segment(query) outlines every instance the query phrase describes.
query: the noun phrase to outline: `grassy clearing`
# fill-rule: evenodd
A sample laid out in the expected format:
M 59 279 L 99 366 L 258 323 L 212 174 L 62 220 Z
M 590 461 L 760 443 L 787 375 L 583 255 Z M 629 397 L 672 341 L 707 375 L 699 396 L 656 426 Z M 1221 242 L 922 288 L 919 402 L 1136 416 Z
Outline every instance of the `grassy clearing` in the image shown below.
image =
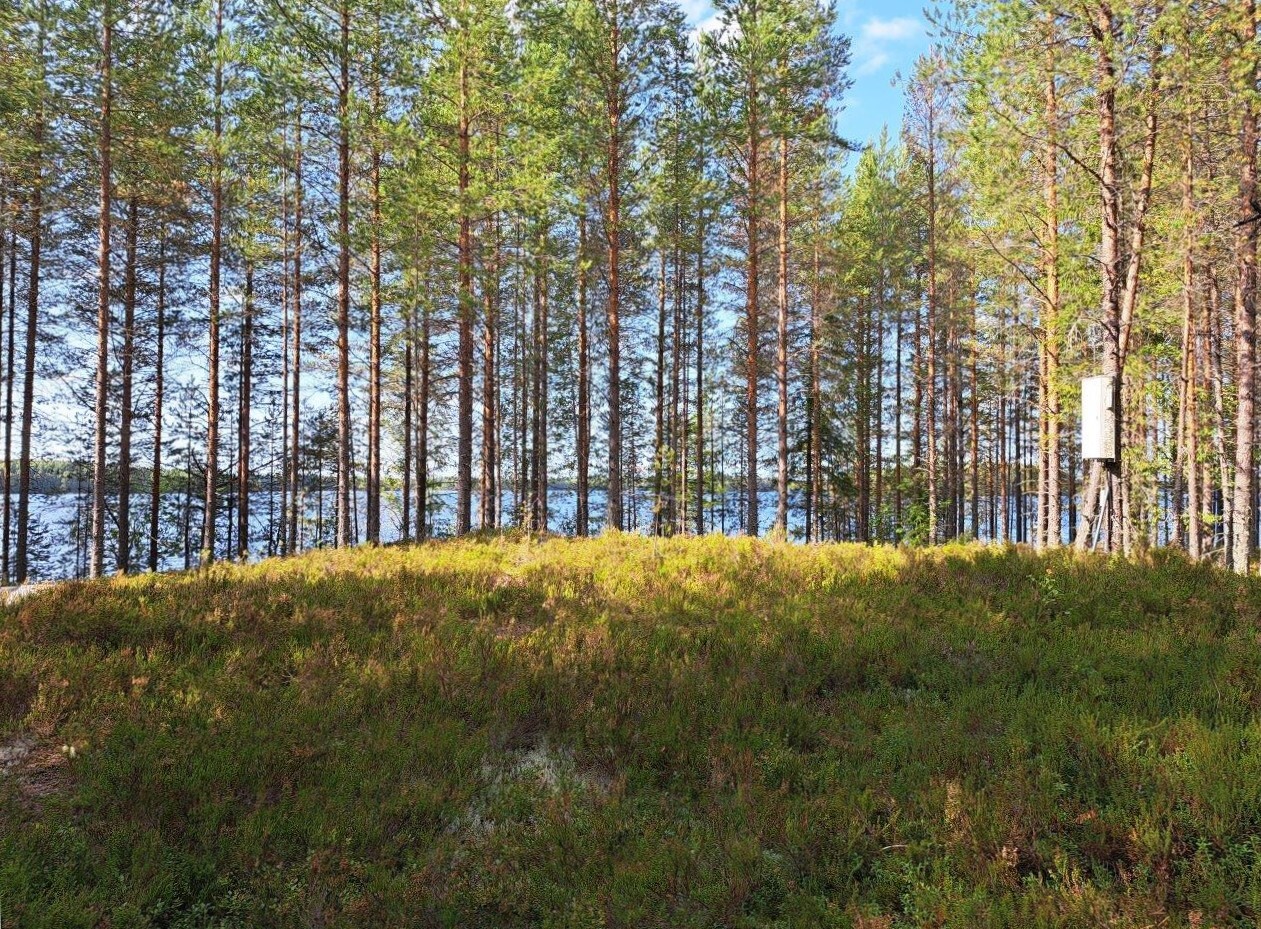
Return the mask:
M 593 541 L 501 539 L 331 553 L 197 574 L 62 585 L 0 611 L 0 898 L 6 925 L 671 926 L 1255 926 L 1261 912 L 1261 586 L 1165 555 L 1145 564 L 962 546 L 921 552 L 712 539 L 662 542 L 620 535 Z

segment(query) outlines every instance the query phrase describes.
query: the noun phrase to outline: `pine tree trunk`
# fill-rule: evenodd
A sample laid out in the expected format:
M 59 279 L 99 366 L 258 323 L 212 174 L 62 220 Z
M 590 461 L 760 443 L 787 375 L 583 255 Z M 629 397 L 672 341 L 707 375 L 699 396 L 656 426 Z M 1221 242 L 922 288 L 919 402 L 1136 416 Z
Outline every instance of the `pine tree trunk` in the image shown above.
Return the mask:
M 1229 424 L 1225 400 L 1225 377 L 1223 369 L 1223 352 L 1225 315 L 1222 311 L 1221 298 L 1216 271 L 1210 263 L 1205 269 L 1208 280 L 1208 298 L 1204 305 L 1201 324 L 1203 332 L 1203 363 L 1206 369 L 1206 375 L 1211 381 L 1214 408 L 1215 426 L 1212 432 L 1218 468 L 1218 483 L 1220 488 L 1222 537 L 1224 561 L 1230 558 L 1228 531 L 1233 522 L 1233 496 L 1231 492 L 1231 460 L 1227 449 L 1226 440 Z M 1212 504 L 1212 483 L 1209 466 L 1206 460 L 1201 486 L 1201 507 L 1205 513 L 1211 512 Z
M 620 69 L 621 43 L 619 23 L 614 19 L 611 32 L 611 72 L 608 79 L 612 92 L 606 95 L 606 108 L 609 127 L 607 161 L 608 209 L 606 223 L 608 254 L 608 302 L 607 306 L 608 346 L 608 451 L 607 528 L 620 531 L 624 526 L 622 500 L 620 324 L 621 146 L 621 96 L 622 77 Z
M 980 350 L 977 328 L 977 305 L 973 297 L 971 312 L 969 357 L 970 363 L 970 498 L 970 524 L 972 539 L 977 540 L 981 539 L 980 524 L 980 503 L 979 499 L 980 481 L 980 432 L 979 381 L 978 374 Z
M 514 400 L 513 445 L 515 522 L 519 528 L 529 528 L 530 514 L 529 475 L 529 403 L 531 381 L 529 328 L 533 302 L 528 315 L 524 296 L 526 269 L 526 261 L 523 247 L 522 222 L 519 214 L 514 224 L 515 253 L 518 259 L 514 279 L 514 378 L 513 392 Z
M 160 518 L 162 489 L 163 433 L 163 422 L 165 387 L 166 276 L 166 229 L 164 221 L 159 227 L 158 284 L 156 305 L 153 428 L 153 450 L 150 497 L 148 569 L 152 572 L 158 571 L 160 564 Z
M 292 353 L 289 438 L 291 445 L 289 451 L 289 485 L 290 508 L 288 519 L 289 553 L 297 552 L 300 546 L 299 520 L 304 501 L 301 491 L 301 386 L 302 360 L 301 341 L 302 337 L 303 177 L 302 166 L 303 144 L 302 113 L 299 107 L 296 117 L 294 177 L 294 245 L 292 279 L 292 331 L 290 349 Z
M 871 422 L 872 413 L 871 390 L 871 354 L 870 341 L 871 315 L 870 294 L 865 294 L 860 298 L 862 307 L 856 316 L 857 342 L 855 357 L 855 367 L 858 377 L 856 388 L 856 437 L 857 441 L 855 530 L 858 541 L 865 544 L 870 541 Z
M 1113 406 L 1116 413 L 1118 459 L 1109 463 L 1092 462 L 1087 492 L 1083 499 L 1077 546 L 1080 550 L 1087 547 L 1097 512 L 1101 505 L 1100 494 L 1106 494 L 1110 502 L 1109 512 L 1099 516 L 1108 520 L 1107 540 L 1109 551 L 1118 550 L 1121 533 L 1120 460 L 1123 413 L 1121 403 L 1120 236 L 1120 206 L 1117 165 L 1116 114 L 1116 70 L 1112 55 L 1112 44 L 1116 37 L 1116 22 L 1109 3 L 1098 3 L 1091 27 L 1097 49 L 1097 84 L 1100 156 L 1100 199 L 1101 221 L 1100 261 L 1101 275 L 1101 320 L 1104 331 L 1103 374 L 1114 377 L 1115 388 Z
M 925 378 L 923 373 L 925 368 L 924 347 L 924 313 L 920 311 L 917 298 L 913 321 L 911 371 L 914 386 L 912 438 L 912 473 L 917 476 L 924 468 L 923 443 Z M 918 296 L 923 281 L 917 272 L 915 292 Z M 1001 351 L 1002 337 L 1001 331 L 999 337 Z M 1000 361 L 999 370 L 1003 369 Z
M 927 165 L 928 225 L 928 285 L 927 292 L 925 405 L 927 465 L 927 532 L 929 544 L 938 542 L 937 517 L 938 496 L 937 475 L 936 400 L 937 358 L 936 326 L 937 308 L 936 180 L 935 113 L 930 102 L 928 114 L 928 161 Z
M 534 400 L 531 409 L 531 452 L 528 465 L 529 479 L 529 528 L 533 531 L 547 531 L 547 490 L 548 468 L 547 462 L 548 316 L 548 290 L 546 255 L 546 232 L 539 235 L 534 263 L 533 286 L 533 346 L 531 372 L 531 392 Z
M 1201 556 L 1202 531 L 1199 494 L 1198 453 L 1198 408 L 1197 387 L 1198 379 L 1197 346 L 1199 341 L 1194 299 L 1195 275 L 1194 245 L 1196 233 L 1195 227 L 1193 121 L 1188 111 L 1183 140 L 1182 213 L 1183 224 L 1182 298 L 1183 312 L 1177 436 L 1173 497 L 1174 539 L 1182 541 L 1190 558 L 1198 560 Z M 1182 501 L 1186 494 L 1186 525 L 1184 530 Z
M 429 430 L 429 413 L 432 384 L 431 351 L 431 324 L 428 294 L 432 293 L 432 281 L 430 280 L 426 289 L 426 297 L 422 304 L 420 359 L 420 395 L 418 399 L 418 413 L 416 463 L 416 538 L 423 541 L 428 538 Z
M 125 574 L 130 570 L 131 542 L 130 504 L 131 500 L 131 445 L 133 417 L 133 381 L 135 346 L 136 268 L 139 227 L 138 205 L 134 196 L 128 201 L 125 252 L 124 281 L 124 307 L 119 438 L 118 487 L 119 492 L 116 515 L 118 531 L 118 550 L 116 567 L 118 574 Z
M 664 246 L 659 251 L 658 307 L 656 351 L 654 409 L 653 508 L 652 535 L 662 535 L 665 518 L 665 509 L 664 495 L 666 450 L 664 445 L 665 427 L 665 402 L 664 383 L 666 324 L 666 263 Z
M 695 499 L 695 529 L 697 536 L 705 533 L 704 452 L 704 387 L 703 382 L 706 285 L 705 280 L 705 245 L 706 229 L 702 210 L 698 226 L 697 257 L 696 350 L 696 425 L 695 476 L 696 480 Z
M 350 118 L 349 105 L 350 77 L 349 73 L 350 55 L 349 39 L 350 11 L 348 0 L 342 0 L 340 11 L 341 34 L 339 51 L 340 75 L 338 86 L 338 233 L 337 362 L 336 383 L 338 410 L 337 419 L 337 469 L 336 546 L 341 547 L 350 546 L 352 538 L 351 507 L 352 484 L 351 455 L 352 431 L 349 380 L 350 247 L 349 212 L 350 164 Z
M 669 427 L 667 433 L 666 465 L 668 478 L 666 486 L 666 520 L 663 526 L 664 533 L 672 534 L 679 525 L 678 515 L 682 497 L 677 477 L 685 466 L 683 451 L 684 416 L 681 412 L 682 391 L 682 344 L 686 336 L 681 304 L 677 290 L 677 282 L 681 277 L 677 249 L 677 226 L 675 230 L 674 278 L 676 283 L 671 317 L 670 402 Z M 663 263 L 663 285 L 666 280 L 665 267 Z
M 12 404 L 11 400 L 7 403 L 4 421 L 5 439 L 5 449 L 3 457 L 3 495 L 0 534 L 0 581 L 7 585 L 11 580 L 13 567 L 10 548 L 11 494 L 11 450 L 13 426 Z M 0 347 L 4 346 L 4 336 L 8 336 L 9 345 L 13 344 L 13 334 L 16 322 L 17 234 L 19 204 L 15 198 L 8 233 L 9 299 L 6 307 L 4 301 L 0 299 Z M 0 365 L 0 382 L 11 399 L 14 374 L 12 361 L 6 365 Z M 4 289 L 3 273 L 4 264 L 0 260 L 0 292 Z M 0 247 L 3 243 L 3 230 L 0 230 Z
M 289 422 L 291 379 L 291 289 L 290 266 L 291 259 L 290 242 L 290 208 L 287 165 L 288 143 L 288 128 L 284 125 L 281 132 L 282 163 L 281 168 L 281 239 L 280 262 L 281 310 L 281 397 L 279 415 L 281 423 L 280 456 L 281 465 L 279 519 L 279 554 L 283 556 L 289 554 L 289 505 L 290 468 L 289 449 L 290 445 Z M 274 480 L 268 492 L 274 495 Z
M 382 294 L 381 289 L 382 257 L 381 152 L 379 121 L 381 117 L 380 44 L 380 15 L 378 7 L 377 13 L 372 94 L 372 114 L 374 122 L 370 132 L 371 145 L 370 172 L 372 222 L 371 226 L 370 269 L 369 393 L 366 538 L 369 544 L 380 544 L 381 520 L 381 472 L 382 336 Z
M 1139 182 L 1132 209 L 1128 260 L 1121 296 L 1118 359 L 1122 397 L 1127 400 L 1133 388 L 1125 376 L 1126 362 L 1138 300 L 1148 212 L 1150 206 L 1157 149 L 1159 90 L 1158 80 L 1153 76 L 1145 107 L 1145 135 Z M 1134 469 L 1122 461 L 1120 468 L 1123 479 L 1118 496 L 1120 508 L 1114 511 L 1119 526 L 1123 550 L 1130 555 L 1135 535 L 1131 516 L 1133 491 L 1131 479 Z M 1137 442 L 1141 433 L 1127 427 L 1122 436 Z
M 106 445 L 110 310 L 111 154 L 112 62 L 112 2 L 105 0 L 102 13 L 101 90 L 99 142 L 99 201 L 98 298 L 92 518 L 89 576 L 97 579 L 104 572 Z M 216 282 L 217 266 L 212 254 L 212 286 Z
M 1052 16 L 1046 52 L 1045 116 L 1047 131 L 1047 140 L 1044 151 L 1045 253 L 1045 315 L 1043 333 L 1045 357 L 1044 398 L 1045 475 L 1044 480 L 1046 530 L 1045 545 L 1057 548 L 1061 542 L 1060 458 L 1059 329 L 1059 269 L 1058 146 L 1058 101 L 1055 71 L 1054 21 Z
M 550 247 L 549 232 L 544 231 L 540 244 L 540 314 L 535 336 L 538 353 L 537 363 L 538 379 L 535 400 L 540 425 L 535 445 L 536 461 L 534 473 L 536 497 L 536 528 L 545 533 L 549 527 L 549 439 L 548 435 L 549 419 L 549 379 L 550 375 L 549 354 L 550 350 L 549 329 L 550 290 L 548 276 L 548 251 Z
M 892 540 L 901 543 L 903 537 L 902 510 L 903 478 L 902 472 L 903 460 L 903 342 L 904 310 L 900 305 L 897 310 L 895 334 L 894 443 L 895 447 L 894 476 L 894 523 Z M 817 347 L 812 350 L 816 398 L 817 405 L 818 353 Z M 816 244 L 815 255 L 816 279 L 818 275 L 818 248 Z M 818 323 L 813 324 L 817 330 Z
M 884 295 L 884 281 L 885 269 L 881 267 L 881 290 L 873 304 L 875 339 L 873 358 L 873 399 L 872 421 L 874 429 L 874 475 L 873 524 L 871 533 L 876 541 L 883 541 L 884 461 L 883 457 L 884 441 L 884 324 L 885 318 Z
M 1230 566 L 1236 573 L 1248 573 L 1252 544 L 1256 480 L 1254 457 L 1256 360 L 1256 278 L 1258 223 L 1255 219 L 1258 189 L 1257 168 L 1258 116 L 1255 102 L 1246 99 L 1240 135 L 1242 146 L 1239 183 L 1239 223 L 1236 227 L 1235 255 L 1237 272 L 1235 294 L 1235 331 L 1237 396 L 1235 475 L 1232 531 L 1230 541 Z M 1256 42 L 1257 38 L 1257 8 L 1255 0 L 1246 0 L 1245 27 L 1241 43 L 1252 57 L 1249 94 L 1257 90 Z
M 417 308 L 415 301 L 405 319 L 403 368 L 404 372 L 403 395 L 401 515 L 401 541 L 405 543 L 412 540 L 411 509 L 413 450 L 413 435 L 415 316 Z M 419 278 L 418 271 L 413 279 L 415 290 Z
M 1007 436 L 1008 411 L 1006 382 L 1009 375 L 1007 364 L 1007 345 L 1005 332 L 1006 318 L 1006 308 L 999 308 L 999 349 L 998 370 L 1000 374 L 996 422 L 996 443 L 998 451 L 995 482 L 997 486 L 997 496 L 995 538 L 1004 541 L 1009 541 L 1008 526 L 1008 501 L 1009 445 Z
M 758 506 L 758 403 L 759 345 L 760 212 L 761 208 L 760 165 L 761 126 L 758 103 L 760 89 L 754 79 L 748 89 L 747 145 L 748 165 L 746 216 L 747 240 L 746 267 L 746 300 L 745 323 L 746 335 L 745 364 L 745 468 L 746 504 L 745 533 L 752 536 L 759 535 Z
M 254 318 L 253 267 L 251 258 L 246 258 L 243 303 L 239 391 L 237 486 L 238 506 L 237 556 L 242 562 L 249 558 L 250 533 L 251 441 L 251 412 L 252 406 Z
M 788 351 L 789 310 L 788 301 L 788 170 L 789 146 L 787 136 L 780 134 L 778 183 L 779 189 L 778 260 L 777 302 L 778 306 L 778 332 L 776 366 L 778 392 L 777 419 L 777 505 L 775 523 L 776 532 L 786 538 L 787 532 L 788 498 Z
M 473 433 L 472 409 L 473 405 L 473 331 L 472 253 L 471 220 L 469 214 L 470 154 L 470 127 L 467 53 L 463 51 L 459 69 L 458 116 L 458 273 L 459 281 L 457 378 L 458 382 L 458 422 L 455 533 L 461 536 L 471 530 L 472 455 Z
M 591 416 L 590 405 L 590 356 L 587 313 L 588 271 L 586 256 L 587 246 L 586 207 L 583 203 L 579 217 L 578 225 L 577 288 L 578 292 L 577 323 L 578 359 L 576 465 L 576 531 L 579 536 L 586 536 L 589 532 L 589 484 Z
M 496 478 L 496 467 L 499 455 L 497 409 L 498 390 L 496 364 L 499 304 L 499 281 L 501 249 L 498 212 L 493 218 L 494 230 L 491 263 L 487 270 L 483 304 L 484 315 L 482 338 L 482 424 L 481 473 L 479 503 L 479 522 L 483 529 L 493 529 L 498 526 L 499 490 Z
M 214 132 L 212 160 L 212 231 L 209 292 L 208 411 L 205 494 L 201 560 L 203 565 L 209 565 L 215 559 L 220 401 L 219 368 L 220 346 L 220 288 L 221 282 L 223 197 L 222 186 L 223 155 L 222 110 L 223 85 L 222 58 L 217 46 L 222 42 L 223 16 L 223 0 L 218 0 L 216 7 L 216 52 L 214 104 Z
M 45 123 L 44 94 L 47 78 L 44 62 L 46 45 L 45 18 L 47 6 L 41 8 L 37 52 L 41 66 L 37 103 L 32 135 L 33 175 L 29 209 L 29 226 L 30 246 L 23 379 L 23 395 L 19 449 L 19 479 L 15 565 L 15 577 L 18 584 L 26 583 L 29 575 L 29 543 L 32 433 L 43 227 L 43 204 Z M 10 301 L 16 296 L 11 289 Z

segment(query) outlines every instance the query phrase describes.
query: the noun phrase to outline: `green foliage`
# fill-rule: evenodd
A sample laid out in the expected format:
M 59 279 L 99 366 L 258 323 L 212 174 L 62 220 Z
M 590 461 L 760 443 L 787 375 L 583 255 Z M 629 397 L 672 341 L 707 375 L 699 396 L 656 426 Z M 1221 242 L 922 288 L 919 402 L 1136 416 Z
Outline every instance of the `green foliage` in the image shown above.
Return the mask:
M 954 926 L 1245 925 L 1261 901 L 1261 733 L 1257 723 L 1261 586 L 1167 554 L 1145 563 L 956 545 L 928 553 L 845 545 L 804 547 L 717 538 L 663 542 L 616 534 L 588 542 L 495 537 L 417 547 L 330 552 L 193 574 L 58 585 L 0 614 L 0 891 L 6 919 L 19 925 Z

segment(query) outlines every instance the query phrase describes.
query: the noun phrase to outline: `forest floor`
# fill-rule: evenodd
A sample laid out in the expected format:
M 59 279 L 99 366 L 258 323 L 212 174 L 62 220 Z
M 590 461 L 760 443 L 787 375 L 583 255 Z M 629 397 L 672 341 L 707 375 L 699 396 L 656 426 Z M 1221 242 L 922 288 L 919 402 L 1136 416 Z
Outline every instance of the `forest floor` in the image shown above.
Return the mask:
M 662 541 L 618 534 L 590 541 L 509 537 L 332 552 L 193 573 L 59 584 L 0 609 L 0 902 L 5 926 L 509 926 L 572 927 L 1255 926 L 1261 909 L 1261 585 L 1164 553 L 1140 562 L 969 546 L 920 551 L 711 539 Z

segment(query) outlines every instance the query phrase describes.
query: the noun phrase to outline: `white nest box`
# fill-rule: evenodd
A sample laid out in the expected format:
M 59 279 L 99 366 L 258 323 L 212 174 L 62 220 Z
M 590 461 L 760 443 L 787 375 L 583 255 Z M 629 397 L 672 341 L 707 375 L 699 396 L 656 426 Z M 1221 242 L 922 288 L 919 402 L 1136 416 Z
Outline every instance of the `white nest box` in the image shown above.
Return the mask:
M 1117 461 L 1119 448 L 1116 409 L 1116 378 L 1110 375 L 1083 378 L 1082 383 L 1081 452 L 1084 460 Z

